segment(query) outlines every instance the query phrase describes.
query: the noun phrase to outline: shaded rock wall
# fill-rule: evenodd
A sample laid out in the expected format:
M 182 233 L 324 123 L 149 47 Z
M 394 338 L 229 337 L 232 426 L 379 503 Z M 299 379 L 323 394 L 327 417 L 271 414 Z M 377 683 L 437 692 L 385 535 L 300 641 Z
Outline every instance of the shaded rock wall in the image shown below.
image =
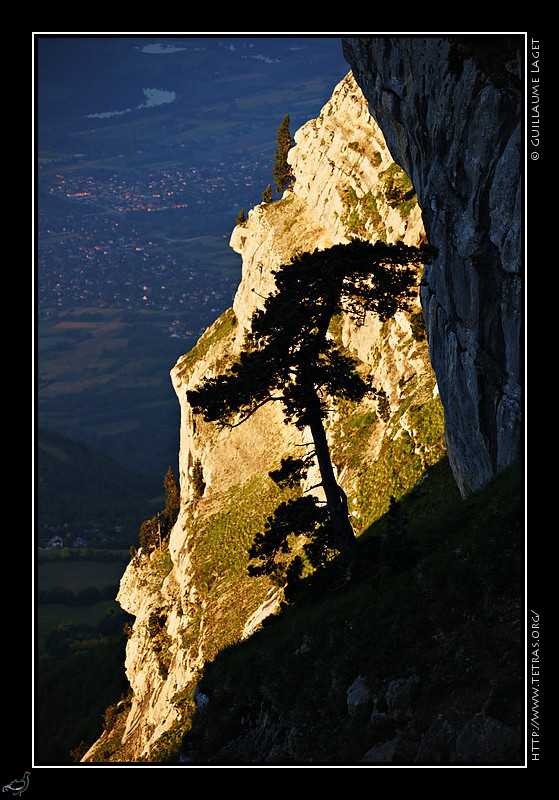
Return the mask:
M 344 54 L 369 104 L 369 110 L 383 132 L 392 157 L 407 171 L 417 192 L 428 240 L 439 249 L 439 257 L 424 273 L 421 296 L 431 358 L 445 411 L 447 447 L 458 484 L 463 493 L 476 489 L 519 456 L 521 429 L 521 239 L 522 167 L 520 79 L 520 49 L 511 49 L 509 40 L 497 35 L 495 52 L 485 47 L 480 56 L 473 46 L 465 50 L 445 37 L 396 37 L 344 38 Z

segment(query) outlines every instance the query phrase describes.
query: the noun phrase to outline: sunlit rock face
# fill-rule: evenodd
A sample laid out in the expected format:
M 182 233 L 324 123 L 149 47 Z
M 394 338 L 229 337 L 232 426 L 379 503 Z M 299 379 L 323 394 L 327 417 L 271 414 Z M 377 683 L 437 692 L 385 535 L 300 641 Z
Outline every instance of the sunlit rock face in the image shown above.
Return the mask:
M 353 237 L 418 245 L 425 237 L 420 208 L 409 180 L 392 156 L 359 88 L 350 72 L 336 87 L 317 119 L 311 120 L 294 133 L 295 145 L 288 155 L 295 181 L 270 203 L 262 203 L 249 211 L 247 220 L 232 230 L 231 248 L 242 255 L 242 277 L 232 305 L 175 364 L 170 375 L 181 410 L 179 469 L 181 509 L 165 552 L 140 553 L 132 559 L 121 581 L 117 602 L 135 618 L 127 643 L 126 668 L 131 694 L 118 744 L 112 744 L 117 735 L 106 731 L 82 760 L 104 760 L 110 743 L 113 760 L 137 761 L 151 758 L 159 742 L 169 738 L 181 723 L 186 693 L 219 641 L 227 645 L 246 637 L 277 607 L 278 591 L 239 577 L 224 563 L 201 579 L 212 554 L 204 549 L 205 537 L 220 514 L 235 517 L 235 535 L 248 524 L 256 506 L 264 506 L 272 482 L 267 474 L 287 455 L 300 455 L 311 434 L 285 422 L 279 403 L 264 405 L 239 427 L 222 429 L 194 415 L 186 394 L 205 378 L 221 374 L 240 353 L 253 314 L 274 287 L 273 271 L 297 254 L 348 242 Z M 387 510 L 391 494 L 412 488 L 425 470 L 443 456 L 440 402 L 423 332 L 415 330 L 421 307 L 416 296 L 411 313 L 402 312 L 383 324 L 371 313 L 357 323 L 348 315 L 342 315 L 334 334 L 357 359 L 384 401 L 369 396 L 354 408 L 331 409 L 326 425 L 338 479 L 353 506 L 352 521 L 359 532 Z M 371 482 L 382 455 L 391 444 L 409 453 L 405 460 L 418 468 L 406 475 L 391 467 Z M 319 492 L 317 472 L 312 469 L 302 490 Z M 201 494 L 196 489 L 195 465 L 202 468 L 204 488 Z M 376 483 L 386 484 L 381 507 Z M 406 200 L 394 199 L 394 188 L 406 195 Z M 252 495 L 252 485 L 260 486 L 260 495 Z M 360 430 L 357 447 L 354 430 Z
M 425 237 L 420 208 L 415 199 L 403 207 L 386 199 L 395 176 L 403 175 L 388 149 L 382 132 L 369 112 L 365 99 L 351 72 L 334 89 L 332 96 L 317 118 L 309 121 L 294 133 L 294 146 L 288 154 L 294 181 L 273 203 L 262 203 L 250 210 L 246 222 L 233 229 L 229 245 L 242 256 L 242 277 L 233 302 L 234 328 L 226 335 L 212 336 L 211 328 L 204 337 L 213 343 L 196 360 L 188 353 L 172 370 L 172 380 L 181 408 L 181 442 L 179 462 L 182 495 L 185 501 L 192 498 L 191 467 L 198 458 L 203 463 L 208 492 L 223 489 L 262 469 L 270 455 L 285 452 L 302 438 L 283 422 L 280 407 L 265 407 L 245 425 L 232 431 L 221 431 L 194 419 L 185 395 L 204 377 L 222 371 L 225 359 L 238 356 L 254 312 L 274 288 L 273 271 L 291 260 L 295 254 L 349 242 L 352 236 L 418 245 Z M 432 373 L 426 355 L 398 348 L 410 335 L 409 315 L 398 314 L 385 331 L 373 313 L 357 324 L 349 315 L 341 323 L 342 344 L 370 367 L 377 386 L 385 391 L 396 409 L 400 394 L 397 382 L 415 374 Z M 384 337 L 393 337 L 391 359 L 377 358 Z
M 456 478 L 463 494 L 476 489 L 518 457 L 521 434 L 521 343 L 522 305 L 521 286 L 522 186 L 521 101 L 519 92 L 521 41 L 516 49 L 496 35 L 498 48 L 508 45 L 505 58 L 481 60 L 473 48 L 465 51 L 445 37 L 396 37 L 344 38 L 344 54 L 369 104 L 369 110 L 383 132 L 392 157 L 407 171 L 417 192 L 428 240 L 438 248 L 439 256 L 424 272 L 421 295 L 431 357 L 445 412 L 447 447 Z
M 386 189 L 396 167 L 381 130 L 370 113 L 361 89 L 350 72 L 334 89 L 332 96 L 317 118 L 309 121 L 294 133 L 295 146 L 287 154 L 294 178 L 293 183 L 283 194 L 279 203 L 262 204 L 251 210 L 247 222 L 235 228 L 231 238 L 231 247 L 243 256 L 243 275 L 232 306 L 238 319 L 245 328 L 261 299 L 273 289 L 272 269 L 289 261 L 296 252 L 325 248 L 340 243 L 347 243 L 354 235 L 373 241 L 381 238 L 388 242 L 404 241 L 407 245 L 416 245 L 424 236 L 421 212 L 416 202 L 410 203 L 403 214 L 401 207 L 386 200 Z

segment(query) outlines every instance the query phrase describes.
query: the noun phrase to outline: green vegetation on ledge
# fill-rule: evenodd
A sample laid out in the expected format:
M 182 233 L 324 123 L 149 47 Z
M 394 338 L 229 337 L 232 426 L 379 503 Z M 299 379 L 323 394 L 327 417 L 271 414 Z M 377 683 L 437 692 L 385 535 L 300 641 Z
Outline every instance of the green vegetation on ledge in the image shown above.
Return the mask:
M 232 308 L 225 311 L 212 325 L 208 327 L 195 346 L 176 363 L 179 370 L 179 375 L 181 379 L 186 379 L 189 372 L 196 363 L 203 358 L 214 344 L 220 342 L 228 336 L 234 335 L 237 324 L 237 320 L 234 312 Z
M 386 242 L 387 238 L 386 230 L 382 225 L 382 217 L 379 210 L 379 205 L 386 203 L 397 210 L 403 219 L 407 218 L 418 202 L 416 194 L 410 179 L 399 165 L 392 163 L 389 167 L 378 175 L 378 181 L 374 192 L 372 189 L 360 196 L 354 187 L 350 186 L 344 190 L 342 196 L 344 209 L 341 219 L 348 237 L 357 237 L 369 239 L 372 232 L 382 241 Z

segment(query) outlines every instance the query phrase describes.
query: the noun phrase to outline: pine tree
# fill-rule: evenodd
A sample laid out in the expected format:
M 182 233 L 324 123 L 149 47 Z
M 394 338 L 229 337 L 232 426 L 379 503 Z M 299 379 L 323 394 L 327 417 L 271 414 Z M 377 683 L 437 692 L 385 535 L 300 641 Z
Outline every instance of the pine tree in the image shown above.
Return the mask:
M 149 554 L 157 545 L 159 536 L 159 532 L 157 524 L 157 516 L 142 523 L 139 535 L 139 544 L 143 554 Z
M 178 516 L 180 505 L 180 492 L 176 476 L 170 466 L 164 480 L 164 486 L 166 497 L 166 503 L 164 513 L 166 522 L 167 532 L 169 532 L 175 523 Z
M 180 492 L 177 480 L 171 467 L 169 468 L 163 482 L 166 496 L 166 502 L 164 510 L 159 512 L 150 519 L 142 523 L 139 536 L 139 543 L 143 553 L 147 554 L 157 547 L 161 548 L 162 544 L 167 541 L 178 516 L 180 505 Z
M 244 349 L 238 359 L 226 373 L 203 381 L 201 385 L 187 393 L 187 398 L 195 413 L 202 413 L 205 420 L 223 427 L 234 427 L 241 424 L 267 402 L 281 401 L 286 419 L 302 430 L 309 428 L 326 500 L 326 517 L 313 499 L 302 497 L 288 508 L 279 508 L 275 518 L 270 518 L 265 533 L 256 539 L 250 555 L 264 559 L 263 571 L 276 569 L 279 553 L 286 552 L 288 531 L 302 533 L 301 525 L 319 545 L 313 551 L 319 561 L 324 558 L 323 542 L 334 547 L 350 562 L 355 538 L 349 518 L 346 496 L 335 477 L 324 426 L 329 400 L 339 396 L 359 402 L 372 387 L 358 375 L 355 361 L 336 347 L 327 333 L 332 316 L 343 311 L 360 317 L 367 311 L 375 312 L 383 322 L 408 305 L 418 278 L 415 267 L 430 260 L 434 251 L 427 245 L 417 248 L 356 240 L 348 244 L 300 255 L 274 272 L 276 291 L 267 298 L 263 307 L 254 313 Z M 270 475 L 280 482 L 300 479 L 309 467 L 308 459 L 284 460 L 280 470 Z
M 193 465 L 192 470 L 192 482 L 194 493 L 194 497 L 197 498 L 201 497 L 204 493 L 206 485 L 203 476 L 203 470 L 202 465 L 200 459 L 196 459 Z
M 271 203 L 273 198 L 271 184 L 268 184 L 268 185 L 265 191 L 263 192 L 262 197 L 262 202 L 266 204 L 267 204 Z
M 289 128 L 290 122 L 289 113 L 284 118 L 278 130 L 276 139 L 277 147 L 274 159 L 274 166 L 273 173 L 276 186 L 276 193 L 281 193 L 292 180 L 292 171 L 287 159 L 287 155 L 293 143 Z

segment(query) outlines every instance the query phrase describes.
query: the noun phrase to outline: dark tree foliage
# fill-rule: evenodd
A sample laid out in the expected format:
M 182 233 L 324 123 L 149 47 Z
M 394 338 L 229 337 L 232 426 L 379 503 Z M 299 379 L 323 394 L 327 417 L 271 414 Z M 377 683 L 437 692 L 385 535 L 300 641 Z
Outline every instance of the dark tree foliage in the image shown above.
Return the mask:
M 205 483 L 203 475 L 203 470 L 202 465 L 200 459 L 196 459 L 193 465 L 192 470 L 192 483 L 194 491 L 194 497 L 197 498 L 201 497 L 204 493 L 206 484 Z
M 299 485 L 306 477 L 309 468 L 314 460 L 312 454 L 303 458 L 295 459 L 289 456 L 282 460 L 280 469 L 270 472 L 269 475 L 275 483 L 284 488 Z
M 170 531 L 177 519 L 180 507 L 180 492 L 178 483 L 175 474 L 170 466 L 164 480 L 164 488 L 166 496 L 165 514 L 168 531 Z
M 287 159 L 287 155 L 293 143 L 289 128 L 290 122 L 289 113 L 284 118 L 278 130 L 276 141 L 277 147 L 274 159 L 274 168 L 273 172 L 276 191 L 279 195 L 285 189 L 292 179 L 292 171 Z
M 180 504 L 180 492 L 177 480 L 170 466 L 163 482 L 166 495 L 166 503 L 165 508 L 150 519 L 143 522 L 139 534 L 139 543 L 143 553 L 148 553 L 165 543 L 168 539 L 179 512 Z
M 308 548 L 307 557 L 316 563 L 324 560 L 332 547 L 349 558 L 355 538 L 349 519 L 345 494 L 336 481 L 324 427 L 324 418 L 328 411 L 329 398 L 340 397 L 358 401 L 372 388 L 358 373 L 353 359 L 340 351 L 328 334 L 329 323 L 335 314 L 345 312 L 361 318 L 370 310 L 384 320 L 389 319 L 398 311 L 407 308 L 416 290 L 418 266 L 429 261 L 435 252 L 427 244 L 415 249 L 400 243 L 392 245 L 355 240 L 346 245 L 337 245 L 325 250 L 300 254 L 274 272 L 276 291 L 265 300 L 264 307 L 254 313 L 244 349 L 235 364 L 224 374 L 207 380 L 186 395 L 194 411 L 222 427 L 239 425 L 264 404 L 273 401 L 281 402 L 286 420 L 302 430 L 309 427 L 314 447 L 312 455 L 318 464 L 326 502 L 326 514 L 314 498 L 304 497 L 280 507 L 268 522 L 265 532 L 256 538 L 250 555 L 263 560 L 257 570 L 276 575 L 281 555 L 286 550 L 288 533 L 306 533 L 315 544 Z M 308 458 L 284 460 L 280 469 L 270 474 L 273 479 L 286 485 L 301 480 L 310 464 Z
M 272 202 L 273 198 L 271 185 L 269 183 L 267 187 L 264 191 L 262 195 L 262 201 L 263 203 L 268 204 Z
M 314 496 L 304 495 L 294 500 L 282 502 L 266 522 L 264 532 L 256 534 L 249 552 L 249 557 L 257 562 L 249 565 L 248 571 L 251 576 L 268 575 L 277 586 L 286 585 L 291 571 L 291 577 L 297 577 L 293 574 L 295 565 L 281 556 L 289 553 L 291 548 L 290 538 L 305 535 L 309 540 L 303 549 L 308 560 L 312 567 L 317 568 L 326 563 L 330 553 L 336 549 L 335 532 L 330 522 L 327 509 L 320 505 Z M 296 563 L 298 568 L 302 563 L 299 559 Z
M 158 523 L 158 516 L 157 516 L 143 522 L 140 529 L 139 538 L 139 542 L 142 553 L 146 554 L 156 548 L 160 539 L 160 529 Z

